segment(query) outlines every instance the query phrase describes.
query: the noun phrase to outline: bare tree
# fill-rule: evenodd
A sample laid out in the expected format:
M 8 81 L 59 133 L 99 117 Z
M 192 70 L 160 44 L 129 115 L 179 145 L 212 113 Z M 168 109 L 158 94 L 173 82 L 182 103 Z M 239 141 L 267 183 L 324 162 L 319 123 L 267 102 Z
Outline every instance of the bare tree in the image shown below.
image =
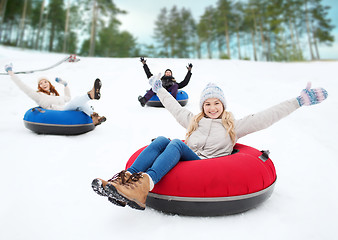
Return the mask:
M 68 0 L 67 9 L 66 15 L 65 28 L 64 37 L 63 48 L 63 52 L 66 52 L 67 46 L 67 41 L 69 34 L 69 20 L 70 4 L 70 0 Z
M 36 36 L 35 45 L 34 45 L 35 47 L 33 48 L 38 49 L 40 36 L 40 32 L 42 27 L 43 17 L 45 5 L 45 0 L 43 0 L 41 4 L 40 16 L 39 19 L 38 30 Z
M 7 5 L 7 1 L 9 0 L 2 0 L 0 4 L 0 42 L 2 38 L 2 36 L 3 24 L 5 16 L 6 9 Z
M 95 50 L 95 44 L 96 40 L 95 38 L 96 34 L 96 30 L 97 12 L 97 4 L 96 0 L 93 0 L 93 6 L 92 13 L 93 11 L 92 18 L 91 33 L 90 37 L 90 41 L 89 56 L 94 56 Z
M 314 60 L 315 59 L 312 47 L 311 33 L 310 24 L 309 14 L 308 7 L 308 1 L 306 0 L 304 4 L 305 6 L 305 17 L 306 25 L 306 29 L 308 40 L 309 48 L 310 52 L 311 60 Z
M 16 45 L 19 46 L 23 46 L 23 41 L 25 29 L 26 15 L 27 10 L 27 6 L 28 0 L 25 0 L 24 2 L 24 6 L 21 19 L 20 21 L 19 32 Z

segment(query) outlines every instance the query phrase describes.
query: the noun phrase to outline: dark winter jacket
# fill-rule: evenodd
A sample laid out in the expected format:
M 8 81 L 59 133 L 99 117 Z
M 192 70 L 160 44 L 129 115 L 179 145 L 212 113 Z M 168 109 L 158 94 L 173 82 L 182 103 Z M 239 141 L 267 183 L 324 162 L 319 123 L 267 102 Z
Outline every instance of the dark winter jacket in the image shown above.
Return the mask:
M 183 81 L 179 83 L 177 83 L 174 77 L 172 76 L 162 76 L 161 78 L 162 82 L 162 86 L 167 89 L 168 88 L 175 84 L 179 84 L 178 85 L 178 89 L 180 89 L 188 85 L 189 82 L 192 74 L 191 71 L 188 71 Z M 154 75 L 150 72 L 149 66 L 148 68 L 147 64 L 144 64 L 143 67 L 145 72 L 147 76 L 147 78 L 149 78 Z

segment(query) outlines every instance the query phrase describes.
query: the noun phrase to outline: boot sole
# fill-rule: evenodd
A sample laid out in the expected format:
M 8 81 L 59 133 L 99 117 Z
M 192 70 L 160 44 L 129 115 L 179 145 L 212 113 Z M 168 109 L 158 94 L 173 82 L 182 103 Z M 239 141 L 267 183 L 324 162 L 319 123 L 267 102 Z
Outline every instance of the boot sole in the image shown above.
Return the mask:
M 106 192 L 104 187 L 103 186 L 102 181 L 98 179 L 94 179 L 92 182 L 92 188 L 97 194 L 101 196 L 108 197 L 109 201 L 118 206 L 124 207 L 126 206 L 126 202 L 122 201 L 112 198 L 109 197 L 108 196 L 107 192 Z
M 94 90 L 95 88 L 94 95 L 94 99 L 99 100 L 101 96 L 100 94 L 100 90 L 102 85 L 101 80 L 97 78 L 94 83 Z
M 143 204 L 128 198 L 121 193 L 111 184 L 107 184 L 105 188 L 105 190 L 108 194 L 108 198 L 112 198 L 123 202 L 127 202 L 125 203 L 132 208 L 139 210 L 145 210 L 145 205 Z
M 138 100 L 140 103 L 142 107 L 144 107 L 146 103 L 147 102 L 143 102 L 142 99 L 144 97 L 140 96 L 139 95 Z
M 124 207 L 128 204 L 125 202 L 121 201 L 114 198 L 112 198 L 108 197 L 108 200 L 112 203 L 116 205 L 122 207 Z
M 107 120 L 106 117 L 102 116 L 99 120 L 99 124 L 100 124 L 106 121 Z
M 92 188 L 98 195 L 107 197 L 108 196 L 103 186 L 102 181 L 98 179 L 94 179 L 92 182 Z
M 97 126 L 106 121 L 107 120 L 106 117 L 102 116 L 104 117 L 101 117 L 101 119 L 99 119 L 97 124 L 93 124 L 96 126 Z

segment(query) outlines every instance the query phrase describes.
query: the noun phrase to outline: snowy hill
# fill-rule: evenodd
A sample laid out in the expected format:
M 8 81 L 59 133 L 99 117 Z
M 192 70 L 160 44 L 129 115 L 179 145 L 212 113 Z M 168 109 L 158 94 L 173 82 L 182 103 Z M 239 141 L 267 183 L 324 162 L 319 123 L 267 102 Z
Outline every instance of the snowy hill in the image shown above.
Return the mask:
M 147 107 L 142 108 L 137 100 L 138 95 L 143 95 L 149 86 L 141 64 L 137 58 L 90 58 L 80 57 L 82 61 L 75 63 L 65 63 L 51 70 L 18 76 L 32 87 L 36 88 L 38 76 L 47 76 L 53 83 L 56 76 L 68 81 L 73 97 L 91 89 L 96 77 L 102 80 L 102 98 L 98 101 L 91 101 L 96 111 L 109 119 L 93 131 L 79 136 L 58 136 L 38 135 L 25 128 L 22 121 L 24 113 L 36 104 L 31 100 L 5 75 L 0 75 L 1 114 L 0 123 L 0 136 L 1 155 L 0 180 L 2 184 L 0 215 L 0 239 L 60 240 L 65 239 L 162 239 L 298 239 L 338 239 L 338 192 L 337 188 L 338 178 L 337 142 L 338 130 L 336 121 L 338 100 L 337 62 L 272 63 L 244 61 L 173 59 L 148 59 L 147 63 L 153 73 L 163 72 L 169 67 L 178 81 L 183 80 L 188 62 L 194 63 L 191 82 L 184 90 L 189 94 L 189 103 L 185 107 L 198 114 L 198 104 L 201 91 L 208 82 L 216 82 L 224 89 L 229 109 L 238 118 L 263 110 L 284 100 L 298 96 L 308 81 L 312 81 L 312 87 L 325 87 L 330 95 L 322 104 L 310 107 L 303 107 L 271 127 L 243 138 L 238 141 L 261 150 L 269 149 L 277 172 L 277 184 L 271 197 L 259 207 L 238 215 L 218 217 L 194 217 L 168 216 L 149 208 L 143 211 L 117 207 L 91 191 L 91 180 L 97 177 L 108 179 L 124 168 L 126 162 L 136 150 L 149 143 L 152 138 L 162 135 L 172 138 L 184 139 L 185 131 L 165 109 Z M 38 69 L 51 65 L 68 55 L 29 51 L 0 46 L 0 73 L 5 64 L 12 62 L 16 71 Z M 64 93 L 59 85 L 55 83 L 59 92 Z

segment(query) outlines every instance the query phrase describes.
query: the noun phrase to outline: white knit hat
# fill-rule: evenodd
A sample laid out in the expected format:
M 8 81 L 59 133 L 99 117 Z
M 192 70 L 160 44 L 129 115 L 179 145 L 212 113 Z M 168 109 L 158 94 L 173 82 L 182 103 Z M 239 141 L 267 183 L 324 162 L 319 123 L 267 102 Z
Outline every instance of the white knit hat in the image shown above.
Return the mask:
M 226 101 L 222 89 L 215 84 L 213 83 L 209 83 L 202 92 L 201 94 L 200 103 L 200 108 L 203 109 L 203 105 L 206 100 L 212 98 L 216 98 L 220 100 L 223 104 L 225 110 L 226 108 Z
M 39 77 L 37 81 L 38 85 L 40 82 L 40 81 L 45 80 L 49 81 L 47 77 Z

